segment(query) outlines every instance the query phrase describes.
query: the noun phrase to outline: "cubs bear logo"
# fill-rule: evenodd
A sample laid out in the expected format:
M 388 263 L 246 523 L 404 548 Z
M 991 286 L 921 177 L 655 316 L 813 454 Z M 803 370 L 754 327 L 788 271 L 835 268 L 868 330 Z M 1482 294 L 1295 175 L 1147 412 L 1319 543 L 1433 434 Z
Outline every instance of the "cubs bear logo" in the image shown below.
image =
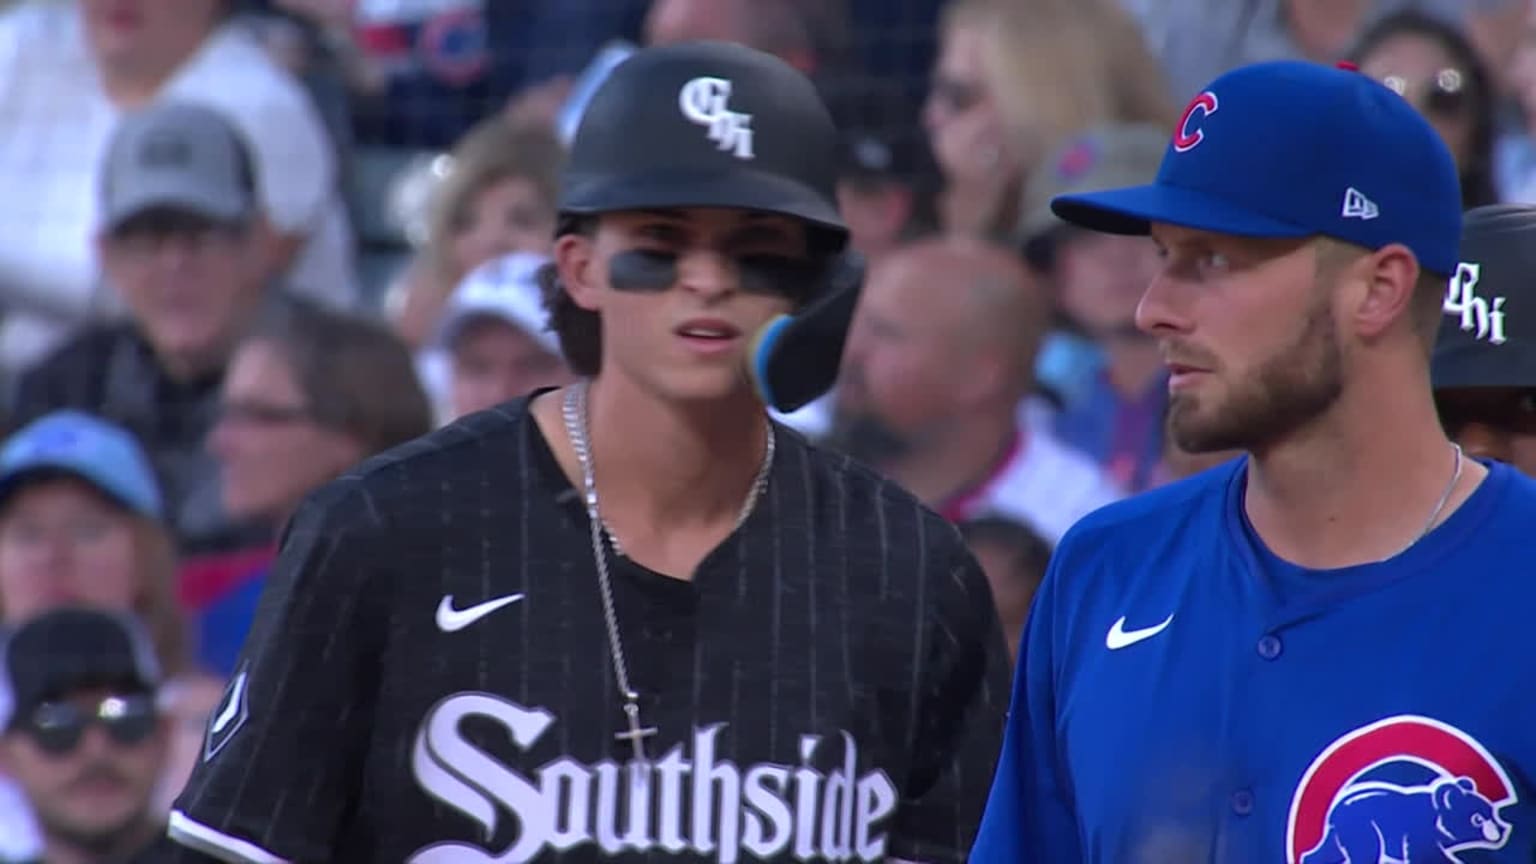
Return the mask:
M 1458 853 L 1473 849 L 1496 850 L 1504 847 L 1514 829 L 1500 813 L 1518 800 L 1513 782 L 1498 761 L 1470 735 L 1429 717 L 1401 715 L 1380 720 L 1345 734 L 1326 747 L 1309 766 L 1294 792 L 1287 825 L 1286 864 L 1377 864 L 1383 860 L 1413 864 L 1462 861 Z

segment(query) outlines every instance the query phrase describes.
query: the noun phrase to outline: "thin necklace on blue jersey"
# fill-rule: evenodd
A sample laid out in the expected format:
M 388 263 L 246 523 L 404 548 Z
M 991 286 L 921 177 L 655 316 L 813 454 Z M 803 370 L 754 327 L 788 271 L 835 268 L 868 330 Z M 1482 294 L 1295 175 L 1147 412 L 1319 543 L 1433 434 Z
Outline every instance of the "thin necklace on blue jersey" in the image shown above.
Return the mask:
M 601 519 L 595 481 L 594 461 L 589 447 L 587 399 L 588 381 L 583 380 L 566 389 L 562 413 L 567 433 L 580 464 L 592 544 L 615 679 L 623 699 L 628 728 L 614 735 L 617 740 L 630 742 L 633 748 L 633 764 L 637 769 L 648 762 L 644 747 L 644 739 L 657 733 L 657 728 L 643 726 L 640 719 L 640 695 L 631 684 L 612 594 L 611 579 L 604 543 L 604 536 L 616 555 L 624 554 L 615 536 Z M 775 436 L 772 422 L 768 420 L 765 453 L 747 497 L 733 527 L 733 531 L 740 528 L 753 511 L 766 485 L 775 452 Z
M 1440 518 L 1443 511 L 1452 496 L 1462 474 L 1463 462 L 1463 450 L 1459 444 L 1451 442 L 1453 450 L 1453 472 L 1449 483 L 1443 493 L 1420 534 L 1406 546 L 1392 555 L 1381 560 L 1385 561 L 1402 554 L 1422 540 L 1433 530 Z

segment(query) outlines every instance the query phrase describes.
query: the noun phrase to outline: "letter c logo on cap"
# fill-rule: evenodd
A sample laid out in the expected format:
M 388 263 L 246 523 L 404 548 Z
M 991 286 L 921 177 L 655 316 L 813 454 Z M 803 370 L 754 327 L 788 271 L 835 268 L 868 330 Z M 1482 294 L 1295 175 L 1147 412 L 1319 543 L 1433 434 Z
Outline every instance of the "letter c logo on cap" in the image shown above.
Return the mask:
M 1212 91 L 1205 91 L 1193 99 L 1184 111 L 1175 129 L 1173 144 L 1176 151 L 1181 153 L 1189 151 L 1202 142 L 1205 136 L 1196 117 L 1198 111 L 1200 121 L 1218 110 L 1218 99 Z

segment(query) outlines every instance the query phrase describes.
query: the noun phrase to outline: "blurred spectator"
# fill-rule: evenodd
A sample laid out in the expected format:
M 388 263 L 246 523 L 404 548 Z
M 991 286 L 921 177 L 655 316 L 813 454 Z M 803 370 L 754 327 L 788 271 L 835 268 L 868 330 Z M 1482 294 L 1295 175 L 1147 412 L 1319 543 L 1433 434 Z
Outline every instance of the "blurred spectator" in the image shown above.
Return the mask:
M 1034 269 L 1049 285 L 1062 322 L 1047 339 L 1035 372 L 1062 402 L 1054 427 L 1061 438 L 1094 458 L 1124 490 L 1135 493 L 1148 488 L 1162 453 L 1162 418 L 1167 401 L 1165 368 L 1157 341 L 1137 328 L 1134 317 L 1142 295 L 1157 273 L 1159 259 L 1155 245 L 1145 236 L 1118 236 L 1080 230 L 1060 221 L 1049 209 L 1053 196 L 1152 182 L 1170 138 L 1162 126 L 1102 126 L 1069 140 L 1037 174 L 1023 206 L 1021 246 Z
M 276 301 L 278 294 L 268 290 L 262 252 L 268 234 L 259 215 L 251 163 L 236 131 L 211 108 L 165 103 L 125 116 L 110 144 L 102 187 L 103 232 L 97 240 L 105 273 L 130 310 L 129 321 L 100 323 L 78 334 L 20 381 L 12 414 L 22 421 L 69 406 L 118 422 L 134 433 L 150 456 L 166 496 L 168 518 L 185 555 L 224 552 L 267 539 L 270 527 L 232 522 L 220 508 L 216 468 L 203 443 L 214 418 L 218 386 L 231 349 L 264 300 Z
M 527 253 L 512 253 L 484 264 L 465 279 L 451 298 L 436 345 L 420 354 L 418 367 L 441 420 L 447 421 L 496 405 L 545 386 L 563 386 L 574 378 L 560 350 L 557 336 L 547 327 L 537 277 L 548 258 Z
M 408 345 L 419 348 L 429 343 L 439 327 L 442 310 L 456 286 L 475 268 L 510 251 L 547 255 L 553 246 L 557 176 L 565 153 L 551 129 L 523 124 L 514 125 L 500 115 L 491 115 L 461 140 L 441 168 L 441 178 L 431 196 L 425 241 L 414 261 L 396 284 L 386 302 L 396 328 Z
M 8 636 L 0 656 L 0 766 L 18 782 L 37 817 L 45 843 L 37 864 L 153 864 L 171 852 L 164 823 L 152 800 L 168 753 L 171 725 L 156 703 L 163 677 L 143 632 L 132 619 L 111 613 L 73 608 L 53 611 L 30 620 Z
M 1053 544 L 1081 516 L 1120 497 L 1122 492 L 1085 456 L 1067 447 L 1046 428 L 1021 424 L 1020 404 L 1032 390 L 1034 357 L 1049 320 L 1048 299 L 1017 258 L 1005 250 L 958 238 L 923 241 L 887 255 L 872 266 L 849 336 L 838 386 L 829 443 L 876 468 L 954 522 L 995 514 L 1026 523 Z
M 1361 32 L 1379 18 L 1404 9 L 1418 9 L 1457 23 L 1467 8 L 1496 8 L 1527 0 L 1242 0 L 1121 0 L 1139 18 L 1152 52 L 1160 59 L 1172 88 L 1171 95 L 1180 105 L 1194 96 L 1205 84 L 1231 68 L 1253 62 L 1277 59 L 1303 59 L 1330 64 L 1342 58 Z
M 449 147 L 487 114 L 487 107 L 506 102 L 509 96 L 524 94 L 532 101 L 556 104 L 574 76 L 605 42 L 617 38 L 638 42 L 650 0 L 341 0 L 246 0 L 246 6 L 276 8 L 307 23 L 314 35 L 310 55 L 340 68 L 353 109 L 353 135 L 360 148 L 441 150 Z
M 433 427 L 428 400 L 419 383 L 408 350 L 387 328 L 374 322 L 307 303 L 297 303 L 263 317 L 236 350 L 224 382 L 220 417 L 208 444 L 221 465 L 224 508 L 231 514 L 281 526 L 306 495 L 366 458 L 428 433 Z M 250 625 L 271 556 L 222 585 L 203 585 L 196 596 L 185 597 L 197 616 L 197 656 L 205 667 L 229 676 Z
M 219 109 L 245 135 L 253 152 L 262 208 L 277 230 L 264 238 L 263 267 L 269 276 L 283 275 L 296 291 L 348 305 L 356 299 L 350 231 L 338 188 L 333 147 L 306 93 L 240 28 L 225 24 L 225 0 L 29 0 L 0 15 L 0 126 L 12 132 L 0 138 L 0 182 L 9 192 L 0 203 L 0 219 L 10 228 L 0 239 L 0 295 L 7 309 L 0 335 L 0 363 L 13 374 L 38 359 L 79 324 L 119 310 L 115 296 L 102 288 L 90 240 L 99 223 L 96 194 L 109 139 L 121 113 L 161 101 L 193 102 Z
M 1495 124 L 1495 95 L 1486 66 L 1458 27 L 1444 19 L 1407 10 L 1382 18 L 1365 32 L 1349 57 L 1362 71 L 1404 96 L 1435 127 L 1455 158 L 1459 170 L 1465 209 L 1495 203 L 1493 152 Z
M 839 208 L 851 231 L 851 248 L 871 259 L 905 242 L 938 230 L 936 199 L 939 178 L 916 111 L 905 102 L 897 89 L 867 78 L 850 76 L 823 80 L 821 89 L 841 135 L 842 161 L 838 186 Z
M 174 678 L 163 694 L 166 713 L 175 720 L 171 762 L 157 803 L 167 806 L 196 759 L 205 719 L 222 691 L 222 684 L 195 667 L 187 649 L 186 624 L 176 599 L 176 556 L 172 539 L 163 522 L 160 497 L 147 459 L 128 432 L 91 416 L 68 411 L 51 414 L 17 431 L 0 450 L 0 624 L 11 626 L 59 606 L 85 605 L 132 613 L 145 623 L 162 669 Z M 10 786 L 0 781 L 0 829 L 13 820 L 29 824 L 30 814 L 7 809 L 3 794 Z
M 1170 124 L 1175 115 L 1160 69 L 1142 41 L 1141 32 L 1116 0 L 955 0 L 944 10 L 940 52 L 923 115 L 934 153 L 948 183 L 941 213 L 947 230 L 1009 241 L 1017 231 L 1018 205 L 1030 175 L 1063 138 L 1091 126 L 1110 122 Z
M 858 67 L 871 77 L 889 84 L 913 104 L 920 105 L 927 93 L 929 80 L 938 52 L 941 13 L 950 0 L 847 0 L 850 38 Z
M 1507 93 L 1513 105 L 1516 120 L 1496 142 L 1495 157 L 1496 186 L 1502 200 L 1513 203 L 1536 204 L 1536 14 L 1532 14 L 1520 29 L 1521 38 L 1517 42 L 1506 76 Z
M 62 411 L 40 418 L 8 438 L 0 452 L 0 623 L 20 622 L 59 605 L 82 604 L 133 612 L 146 622 L 162 666 L 175 675 L 186 669 L 184 629 L 174 595 L 174 548 L 161 522 L 162 502 L 151 468 L 142 451 L 126 431 L 91 416 L 72 411 Z
M 1501 96 L 1507 96 L 1511 86 L 1509 75 L 1531 19 L 1531 0 L 1464 0 L 1460 22 L 1468 40 L 1474 47 L 1483 66 L 1488 70 L 1490 89 Z
M 847 12 L 843 0 L 688 0 L 653 0 L 644 23 L 644 41 L 651 46 L 687 41 L 708 40 L 736 42 L 773 54 L 808 75 L 815 76 L 846 63 Z
M 959 530 L 981 566 L 988 580 L 1011 655 L 1016 662 L 1023 631 L 1035 593 L 1043 579 L 1052 553 L 1051 545 L 1026 525 L 1006 518 L 984 517 L 959 523 Z
M 327 138 L 336 154 L 339 189 L 348 213 L 348 222 L 355 228 L 352 194 L 354 141 L 351 98 L 347 80 L 348 58 L 335 50 L 323 30 L 303 16 L 274 5 L 268 0 L 229 0 L 233 5 L 229 26 L 242 28 L 264 49 L 275 65 L 302 84 L 323 122 Z M 350 4 L 352 0 L 320 0 Z
M 494 99 L 492 88 L 493 63 L 485 0 L 432 0 L 423 3 L 392 0 L 271 0 L 270 5 L 310 25 L 295 42 L 306 72 L 335 63 L 347 87 L 357 139 L 370 145 L 442 148 L 461 135 Z
M 607 29 L 603 42 L 610 47 L 617 43 L 669 44 L 686 41 L 707 40 L 741 43 L 774 55 L 815 79 L 827 74 L 838 75 L 847 72 L 850 48 L 846 0 L 641 0 L 647 4 L 642 24 L 635 37 L 619 29 Z M 518 92 L 506 108 L 513 120 L 551 127 L 564 124 L 558 115 L 582 106 L 571 102 L 582 98 L 571 70 Z M 563 14 L 568 17 L 578 8 L 596 2 L 602 8 L 589 18 L 612 20 L 635 0 L 559 0 L 571 8 Z M 578 77 L 594 75 L 599 82 L 608 70 L 596 45 L 587 54 Z

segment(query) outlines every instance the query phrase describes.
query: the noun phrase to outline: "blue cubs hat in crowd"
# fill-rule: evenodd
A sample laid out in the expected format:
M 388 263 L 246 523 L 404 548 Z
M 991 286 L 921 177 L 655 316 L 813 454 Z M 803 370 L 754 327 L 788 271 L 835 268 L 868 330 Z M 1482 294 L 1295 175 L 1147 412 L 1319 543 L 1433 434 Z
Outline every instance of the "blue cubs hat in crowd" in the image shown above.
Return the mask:
M 1108 234 L 1146 234 L 1153 221 L 1251 238 L 1325 236 L 1373 250 L 1397 242 L 1412 250 L 1424 270 L 1448 276 L 1457 269 L 1462 203 L 1457 169 L 1452 156 L 1432 126 L 1401 95 L 1357 71 L 1301 61 L 1273 61 L 1242 66 L 1219 77 L 1189 103 L 1174 129 L 1155 180 L 1151 184 L 1056 197 L 1051 208 L 1063 220 Z
M 131 434 L 117 426 L 82 412 L 63 410 L 44 416 L 17 431 L 0 448 L 0 498 L 7 496 L 29 477 L 41 471 L 57 471 L 77 476 L 137 513 L 155 519 L 162 518 L 162 505 L 160 491 L 147 457 Z

